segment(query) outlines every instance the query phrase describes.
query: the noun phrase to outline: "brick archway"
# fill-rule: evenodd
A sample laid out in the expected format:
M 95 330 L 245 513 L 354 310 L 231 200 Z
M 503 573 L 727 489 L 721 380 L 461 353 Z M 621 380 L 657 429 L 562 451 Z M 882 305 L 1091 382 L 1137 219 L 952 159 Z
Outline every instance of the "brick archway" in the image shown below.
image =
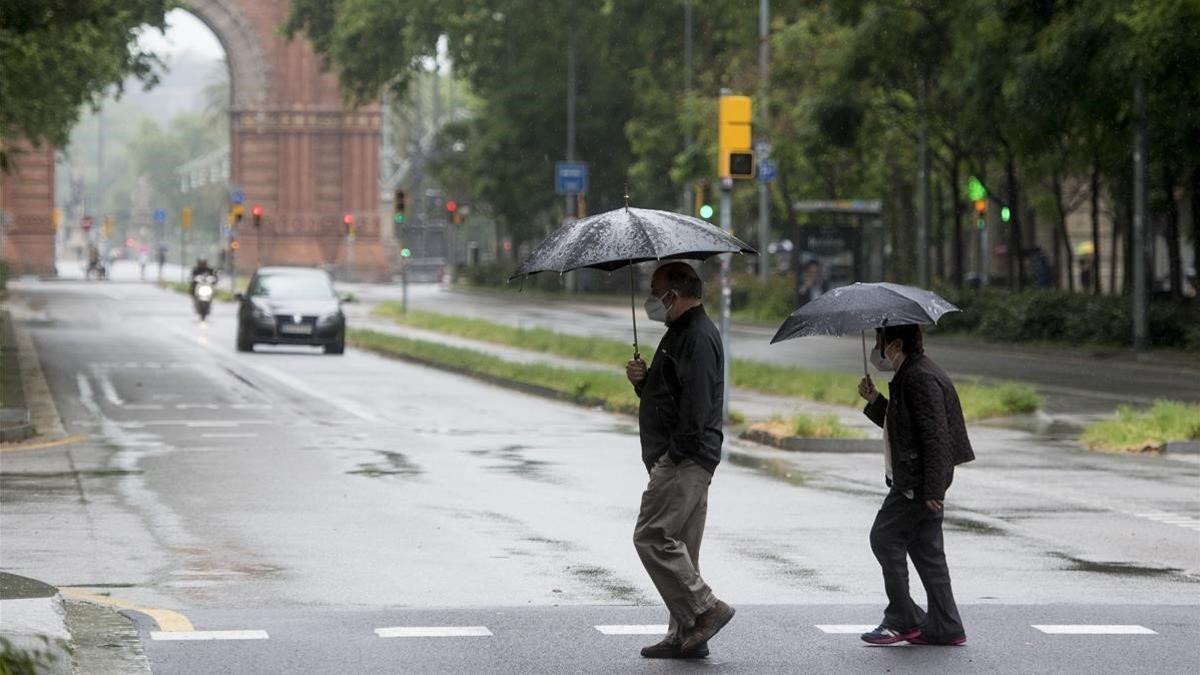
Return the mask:
M 247 204 L 262 204 L 266 213 L 262 230 L 254 230 L 247 215 L 240 228 L 237 266 L 243 273 L 260 264 L 327 265 L 344 274 L 351 258 L 356 278 L 385 278 L 389 273 L 378 209 L 380 113 L 377 105 L 349 111 L 343 107 L 335 74 L 322 72 L 320 59 L 305 41 L 283 39 L 277 31 L 288 11 L 288 3 L 277 0 L 186 0 L 182 6 L 210 27 L 226 50 L 231 70 L 232 100 L 230 127 L 231 184 L 245 191 Z M 13 175 L 0 177 L 0 209 L 5 217 L 3 251 L 18 273 L 52 274 L 54 258 L 53 203 L 53 150 L 45 149 L 21 157 Z M 352 213 L 358 233 L 352 245 L 343 234 L 342 217 Z

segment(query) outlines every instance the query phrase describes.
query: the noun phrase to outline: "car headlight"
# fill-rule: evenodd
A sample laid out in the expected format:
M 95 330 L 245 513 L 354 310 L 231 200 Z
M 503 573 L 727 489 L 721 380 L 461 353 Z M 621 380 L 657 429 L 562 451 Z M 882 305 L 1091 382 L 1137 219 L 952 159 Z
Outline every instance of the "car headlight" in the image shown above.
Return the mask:
M 327 325 L 335 323 L 341 319 L 342 315 L 340 311 L 335 311 L 320 316 L 317 322 L 323 325 Z
M 253 317 L 257 320 L 268 322 L 272 321 L 272 317 L 270 314 L 259 307 L 255 306 L 253 309 Z

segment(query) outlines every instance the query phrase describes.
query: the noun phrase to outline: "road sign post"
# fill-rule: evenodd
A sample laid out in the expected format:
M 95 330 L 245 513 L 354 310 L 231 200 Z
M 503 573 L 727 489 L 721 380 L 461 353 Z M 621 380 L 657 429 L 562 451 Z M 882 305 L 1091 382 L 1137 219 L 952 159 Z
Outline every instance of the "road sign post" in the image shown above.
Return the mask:
M 557 194 L 566 195 L 586 193 L 588 186 L 588 172 L 586 163 L 578 162 L 558 161 L 555 168 L 555 190 Z

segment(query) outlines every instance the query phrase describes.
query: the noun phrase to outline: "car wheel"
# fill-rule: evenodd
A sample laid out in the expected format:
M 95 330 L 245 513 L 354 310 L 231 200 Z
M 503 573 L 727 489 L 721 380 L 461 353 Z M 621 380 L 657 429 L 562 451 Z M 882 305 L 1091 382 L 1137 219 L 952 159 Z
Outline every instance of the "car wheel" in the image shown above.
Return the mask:
M 336 342 L 324 345 L 324 353 L 327 354 L 340 355 L 344 353 L 345 347 L 344 334 L 340 334 Z
M 237 350 L 241 352 L 249 352 L 253 351 L 253 341 L 240 325 L 239 326 L 237 332 Z

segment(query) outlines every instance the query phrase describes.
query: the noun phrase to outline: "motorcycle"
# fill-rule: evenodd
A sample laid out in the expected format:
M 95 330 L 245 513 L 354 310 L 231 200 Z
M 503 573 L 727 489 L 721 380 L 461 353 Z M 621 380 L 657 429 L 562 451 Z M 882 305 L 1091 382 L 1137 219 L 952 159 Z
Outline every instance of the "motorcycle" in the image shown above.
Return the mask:
M 201 321 L 205 321 L 211 310 L 212 301 L 214 297 L 217 280 L 216 276 L 211 274 L 199 275 L 195 278 L 195 284 L 193 292 L 193 296 L 194 308 Z

